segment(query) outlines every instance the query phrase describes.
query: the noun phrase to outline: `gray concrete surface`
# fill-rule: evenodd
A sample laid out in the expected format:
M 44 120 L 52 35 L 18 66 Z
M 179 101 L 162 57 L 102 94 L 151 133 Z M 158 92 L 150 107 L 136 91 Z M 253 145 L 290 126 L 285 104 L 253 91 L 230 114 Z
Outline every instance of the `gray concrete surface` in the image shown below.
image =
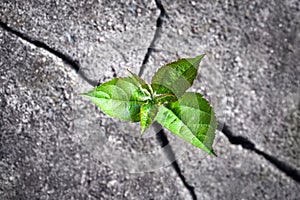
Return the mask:
M 92 151 L 87 147 L 84 139 L 86 134 L 102 134 L 99 120 L 104 124 L 106 119 L 101 119 L 98 110 L 93 109 L 93 105 L 78 96 L 77 88 L 84 84 L 71 68 L 63 65 L 60 60 L 37 48 L 15 37 L 1 29 L 0 33 L 1 39 L 1 56 L 1 112 L 1 160 L 0 164 L 1 178 L 1 186 L 0 195 L 1 199 L 138 199 L 141 195 L 148 199 L 182 199 L 185 192 L 180 192 L 181 183 L 171 168 L 163 168 L 152 172 L 137 174 L 132 174 L 127 171 L 110 167 L 93 155 Z M 93 120 L 93 124 L 83 120 L 87 117 L 91 117 L 87 120 Z M 118 141 L 129 145 L 119 137 Z M 135 143 L 133 139 L 131 143 L 133 151 Z M 106 134 L 114 131 L 110 129 Z M 122 134 L 118 131 L 113 134 Z M 80 118 L 80 125 L 73 123 L 78 123 Z M 115 122 L 109 119 L 111 124 Z M 82 129 L 77 128 L 82 125 Z M 81 119 L 82 114 L 85 118 Z
M 235 135 L 248 137 L 261 150 L 275 156 L 295 169 L 300 169 L 299 134 L 299 76 L 300 30 L 299 23 L 300 7 L 298 1 L 239 1 L 162 1 L 168 17 L 164 18 L 162 26 L 156 29 L 156 21 L 160 13 L 155 1 L 15 1 L 0 2 L 0 21 L 9 27 L 0 28 L 0 104 L 1 108 L 0 135 L 0 199 L 191 199 L 189 192 L 171 166 L 170 162 L 156 140 L 154 129 L 150 129 L 143 137 L 139 137 L 139 125 L 113 119 L 105 115 L 94 105 L 78 95 L 92 88 L 78 73 L 84 73 L 90 80 L 103 82 L 113 77 L 126 75 L 126 67 L 137 73 L 156 31 L 160 33 L 154 42 L 153 51 L 142 75 L 148 80 L 159 66 L 180 57 L 188 57 L 204 53 L 208 54 L 201 65 L 199 76 L 191 90 L 204 93 L 216 109 L 219 120 L 227 123 Z M 230 143 L 223 133 L 218 131 L 214 147 L 219 157 L 210 157 L 167 132 L 172 147 L 185 180 L 194 187 L 197 199 L 299 199 L 300 184 L 261 156 Z M 69 56 L 80 64 L 79 72 L 44 48 L 37 48 L 33 41 L 40 41 L 50 48 Z M 11 32 L 10 28 L 21 34 L 25 39 Z
M 161 36 L 157 41 L 153 48 L 157 50 L 153 55 L 148 65 L 146 74 L 153 74 L 157 67 L 176 59 L 206 53 L 207 55 L 200 70 L 198 80 L 194 85 L 193 90 L 206 93 L 208 98 L 212 98 L 211 102 L 218 108 L 219 117 L 230 126 L 235 134 L 244 136 L 250 139 L 262 149 L 273 154 L 300 169 L 299 126 L 299 118 L 300 88 L 299 90 L 300 81 L 299 77 L 300 71 L 299 63 L 300 45 L 299 3 L 291 1 L 249 1 L 245 2 L 225 1 L 164 1 L 168 19 L 161 29 Z

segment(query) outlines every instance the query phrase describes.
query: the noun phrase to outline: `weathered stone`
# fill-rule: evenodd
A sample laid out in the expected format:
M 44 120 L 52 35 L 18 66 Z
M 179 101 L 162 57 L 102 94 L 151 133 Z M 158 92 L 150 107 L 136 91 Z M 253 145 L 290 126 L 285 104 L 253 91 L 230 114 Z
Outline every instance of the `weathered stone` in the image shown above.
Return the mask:
M 181 190 L 182 185 L 180 180 L 171 168 L 165 168 L 157 169 L 153 172 L 148 172 L 136 174 L 130 174 L 128 169 L 116 164 L 109 167 L 108 160 L 97 156 L 95 151 L 89 147 L 91 141 L 88 137 L 98 135 L 106 140 L 106 136 L 134 151 L 136 145 L 142 145 L 146 149 L 144 142 L 129 136 L 119 137 L 127 130 L 128 134 L 135 130 L 122 124 L 118 124 L 110 118 L 105 118 L 96 107 L 78 95 L 80 90 L 86 90 L 89 86 L 69 67 L 64 65 L 61 60 L 41 49 L 37 48 L 23 40 L 13 36 L 4 30 L 0 28 L 0 75 L 1 85 L 0 92 L 1 96 L 0 129 L 1 136 L 0 145 L 0 199 L 135 199 L 142 196 L 147 199 L 184 199 L 185 192 Z M 103 145 L 101 150 L 109 151 L 114 144 L 104 140 L 96 141 L 95 145 Z M 144 172 L 144 167 L 139 168 L 140 163 L 131 162 L 133 169 L 136 165 L 135 172 Z M 130 151 L 124 151 L 129 155 L 122 155 L 128 159 L 132 158 Z M 100 128 L 99 123 L 105 124 Z
M 271 199 L 297 199 L 299 195 L 300 185 L 289 177 L 285 175 L 262 157 L 252 152 L 243 149 L 239 146 L 232 146 L 224 136 L 220 134 L 215 145 L 215 150 L 219 157 L 207 156 L 205 158 L 200 154 L 198 149 L 191 147 L 187 154 L 178 160 L 178 162 L 188 183 L 194 186 L 198 199 Z
M 234 134 L 245 136 L 256 144 L 258 148 L 269 153 L 299 169 L 300 171 L 299 124 L 299 109 L 300 99 L 299 92 L 300 78 L 299 58 L 300 48 L 300 26 L 297 19 L 300 17 L 299 6 L 296 2 L 287 0 L 279 3 L 274 1 L 251 1 L 247 2 L 219 1 L 163 1 L 168 16 L 162 26 L 160 36 L 154 46 L 154 51 L 145 70 L 145 77 L 151 77 L 159 66 L 178 59 L 178 58 L 191 57 L 206 53 L 200 68 L 198 77 L 191 90 L 203 93 L 216 108 L 218 119 L 231 127 Z
M 167 167 L 170 163 L 163 153 L 166 148 L 160 148 L 155 140 L 153 128 L 141 139 L 139 125 L 112 119 L 103 113 L 95 106 L 78 95 L 92 88 L 58 58 L 0 29 L 0 110 L 0 199 L 148 199 L 189 199 L 190 195 L 172 169 Z M 203 53 L 207 54 L 201 65 L 199 75 L 192 90 L 203 93 L 215 107 L 219 120 L 227 123 L 236 135 L 246 136 L 261 149 L 299 168 L 299 66 L 299 6 L 296 1 L 286 0 L 282 2 L 256 0 L 247 2 L 217 1 L 168 1 L 162 1 L 168 15 L 159 31 L 161 35 L 153 46 L 154 50 L 143 75 L 149 81 L 158 67 L 178 58 L 195 56 Z M 80 73 L 95 81 L 101 82 L 126 74 L 125 67 L 137 73 L 155 31 L 155 21 L 159 14 L 154 1 L 100 1 L 4 1 L 0 4 L 0 20 L 19 32 L 71 57 L 81 65 Z M 185 178 L 189 184 L 194 186 L 198 199 L 296 199 L 300 186 L 257 154 L 230 144 L 218 131 L 215 144 L 217 158 L 209 156 L 168 133 L 169 139 Z
M 63 1 L 42 1 L 32 0 L 28 1 L 18 0 L 16 1 L 2 1 L 0 9 L 0 20 L 15 29 L 36 40 L 41 41 L 54 49 L 72 57 L 79 62 L 82 72 L 89 78 L 93 80 L 102 82 L 107 80 L 114 76 L 122 76 L 126 74 L 126 67 L 137 73 L 141 64 L 148 47 L 154 34 L 158 12 L 154 0 L 137 1 L 100 1 L 96 0 L 82 1 L 73 0 Z

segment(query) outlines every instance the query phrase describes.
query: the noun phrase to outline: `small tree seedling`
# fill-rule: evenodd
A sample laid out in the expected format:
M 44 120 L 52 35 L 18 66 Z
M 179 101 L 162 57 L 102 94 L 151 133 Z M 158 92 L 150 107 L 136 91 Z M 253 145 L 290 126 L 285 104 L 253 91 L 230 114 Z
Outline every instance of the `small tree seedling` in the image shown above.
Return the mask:
M 192 92 L 185 91 L 192 86 L 193 82 L 197 76 L 200 62 L 205 54 L 192 58 L 185 58 L 165 65 L 158 69 L 152 79 L 151 85 L 135 74 L 129 71 L 130 77 L 115 78 L 96 87 L 92 90 L 81 95 L 86 97 L 98 106 L 105 113 L 110 116 L 133 122 L 140 122 L 143 134 L 148 127 L 155 121 L 157 122 L 184 140 L 210 154 L 215 155 L 212 146 L 215 137 L 215 133 L 217 125 L 215 114 L 213 108 L 209 103 L 201 94 Z

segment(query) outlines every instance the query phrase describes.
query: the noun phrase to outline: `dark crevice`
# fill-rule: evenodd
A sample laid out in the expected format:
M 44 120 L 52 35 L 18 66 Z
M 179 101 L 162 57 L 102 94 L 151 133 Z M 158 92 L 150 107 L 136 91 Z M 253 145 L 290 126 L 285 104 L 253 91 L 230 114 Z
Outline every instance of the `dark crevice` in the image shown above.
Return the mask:
M 156 24 L 156 28 L 154 36 L 151 42 L 149 47 L 148 48 L 144 58 L 138 75 L 141 76 L 142 76 L 143 73 L 146 65 L 148 63 L 150 55 L 152 54 L 154 45 L 158 38 L 159 38 L 162 25 L 165 17 L 167 17 L 167 14 L 160 0 L 155 0 L 157 6 L 160 11 L 160 15 L 159 16 L 157 19 Z
M 33 39 L 30 37 L 10 27 L 6 24 L 1 21 L 0 22 L 0 27 L 14 35 L 24 40 L 38 48 L 40 48 L 52 54 L 61 59 L 62 59 L 63 62 L 68 65 L 73 69 L 86 81 L 91 85 L 93 86 L 97 85 L 97 83 L 93 81 L 88 79 L 83 73 L 80 69 L 80 65 L 79 62 L 73 59 L 69 56 L 64 54 L 61 52 L 54 49 L 50 47 L 46 44 L 40 41 Z
M 176 158 L 168 139 L 167 136 L 164 131 L 158 123 L 154 122 L 154 126 L 156 130 L 159 130 L 157 134 L 156 133 L 156 138 L 162 148 L 164 148 L 164 152 L 165 152 L 168 159 L 171 163 L 171 165 L 181 180 L 183 184 L 189 192 L 193 200 L 197 200 L 197 197 L 193 186 L 189 185 L 181 171 L 181 170 L 176 160 Z M 156 30 L 153 38 L 148 48 L 144 58 L 138 75 L 141 77 L 144 72 L 146 64 L 148 63 L 149 59 L 149 58 L 154 50 L 153 48 L 158 38 L 160 37 L 161 29 L 165 17 L 167 17 L 167 14 L 160 0 L 155 0 L 157 6 L 160 11 L 160 14 L 156 22 Z
M 233 135 L 233 134 L 229 128 L 225 123 L 222 129 L 223 130 L 221 130 L 228 139 L 231 144 L 237 145 L 241 145 L 243 148 L 254 151 L 256 147 L 255 148 L 255 144 L 246 138 L 242 136 L 237 136 Z
M 6 24 L 2 22 L 0 22 L 0 26 L 4 29 L 22 39 L 32 44 L 37 47 L 41 48 L 60 58 L 65 62 L 68 64 L 77 72 L 80 70 L 80 67 L 78 62 L 74 60 L 70 57 L 60 52 L 53 49 L 44 43 L 41 42 L 36 40 L 32 39 L 24 34 L 10 27 Z
M 197 198 L 196 194 L 194 190 L 194 187 L 188 184 L 183 174 L 182 173 L 180 168 L 176 160 L 176 158 L 168 139 L 163 129 L 159 129 L 161 130 L 156 134 L 156 137 L 161 147 L 164 148 L 164 152 L 165 152 L 168 159 L 171 163 L 172 168 L 174 169 L 184 185 L 186 187 L 190 194 L 193 200 L 197 200 Z M 157 124 L 156 126 L 161 126 Z
M 227 138 L 228 138 L 229 142 L 235 145 L 240 145 L 245 149 L 251 150 L 252 151 L 259 155 L 264 157 L 265 159 L 271 163 L 278 169 L 297 182 L 300 183 L 300 171 L 291 166 L 287 163 L 286 163 L 271 155 L 256 148 L 255 144 L 248 139 L 242 136 L 235 136 L 226 124 L 224 124 L 224 125 L 221 131 L 222 131 Z

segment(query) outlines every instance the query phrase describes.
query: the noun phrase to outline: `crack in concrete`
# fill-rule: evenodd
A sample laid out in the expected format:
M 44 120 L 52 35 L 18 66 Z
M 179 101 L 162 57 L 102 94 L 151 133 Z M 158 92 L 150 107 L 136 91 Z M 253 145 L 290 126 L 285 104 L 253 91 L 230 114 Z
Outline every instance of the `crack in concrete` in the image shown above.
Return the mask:
M 271 163 L 278 169 L 289 177 L 296 181 L 296 182 L 300 183 L 300 172 L 296 169 L 288 164 L 267 153 L 256 148 L 255 144 L 248 139 L 242 136 L 235 136 L 231 131 L 228 126 L 224 124 L 223 128 L 221 131 L 228 139 L 230 143 L 236 145 L 240 145 L 244 148 L 254 152 L 259 155 L 264 157 L 267 161 Z M 33 39 L 18 31 L 10 27 L 6 24 L 0 21 L 0 27 L 18 37 L 24 40 L 37 47 L 37 48 L 41 48 L 61 59 L 65 64 L 70 65 L 71 68 L 75 70 L 78 75 L 86 81 L 92 86 L 96 86 L 98 83 L 87 78 L 84 74 L 80 69 L 80 65 L 78 61 L 74 60 L 69 56 L 64 54 L 63 53 L 52 48 L 46 44 L 40 41 Z M 166 148 L 167 156 L 170 161 L 172 161 L 172 166 L 175 171 L 190 194 L 194 200 L 197 199 L 194 189 L 194 187 L 189 185 L 186 180 L 176 160 L 175 155 L 170 145 L 167 137 L 162 128 L 156 136 L 158 141 L 162 147 Z M 150 56 L 154 50 L 153 47 L 160 35 L 161 30 L 160 29 L 162 25 L 164 18 L 168 16 L 160 0 L 155 0 L 157 6 L 160 11 L 160 15 L 157 19 L 156 26 L 156 30 L 153 38 L 149 47 L 148 48 L 141 67 L 139 73 L 139 77 L 143 74 L 145 67 L 148 62 Z
M 40 41 L 31 38 L 25 34 L 18 31 L 10 27 L 6 24 L 0 21 L 0 27 L 14 35 L 24 40 L 38 48 L 42 49 L 61 59 L 65 64 L 70 65 L 71 68 L 74 69 L 77 74 L 93 87 L 97 86 L 98 82 L 93 81 L 87 78 L 84 74 L 80 69 L 80 65 L 78 61 L 74 60 L 69 56 L 64 54 L 63 53 L 52 48 L 46 44 Z M 186 181 L 176 160 L 175 159 L 175 155 L 170 145 L 167 137 L 163 130 L 162 130 L 157 134 L 157 138 L 163 148 L 166 144 L 167 145 L 166 149 L 168 153 L 167 157 L 173 161 L 172 166 L 183 183 L 191 195 L 193 200 L 198 199 L 194 191 L 194 187 L 190 186 Z M 164 19 L 167 15 L 165 10 L 160 0 L 155 0 L 157 6 L 161 12 L 157 20 L 156 27 L 157 27 L 152 41 L 148 49 L 143 61 L 142 66 L 140 69 L 139 76 L 143 74 L 145 66 L 148 61 L 153 49 L 152 47 L 158 38 L 160 34 L 160 29 L 162 25 Z
M 166 155 L 169 161 L 171 161 L 171 165 L 172 167 L 176 172 L 178 176 L 181 180 L 183 184 L 189 192 L 193 200 L 197 200 L 197 198 L 196 194 L 194 190 L 194 187 L 188 184 L 183 174 L 182 173 L 180 168 L 176 160 L 176 158 L 171 146 L 171 144 L 169 144 L 169 141 L 167 136 L 163 129 L 161 129 L 159 124 L 156 124 L 157 128 L 160 128 L 160 130 L 156 135 L 156 137 L 162 148 L 164 148 L 164 152 Z
M 240 145 L 244 148 L 252 151 L 259 155 L 264 157 L 267 161 L 271 163 L 278 169 L 289 177 L 296 181 L 296 182 L 300 183 L 300 172 L 288 164 L 267 153 L 260 150 L 256 148 L 255 144 L 246 138 L 242 136 L 234 136 L 226 124 L 225 123 L 221 131 L 228 139 L 230 143 L 236 145 Z M 189 185 L 186 181 L 176 160 L 175 155 L 170 144 L 168 146 L 169 142 L 167 136 L 162 128 L 157 134 L 156 137 L 161 146 L 165 148 L 168 159 L 172 162 L 172 166 L 188 191 L 189 191 L 193 199 L 197 199 L 194 189 L 194 187 Z M 167 16 L 166 12 L 160 0 L 155 0 L 157 6 L 161 12 L 157 20 L 156 29 L 153 39 L 148 49 L 139 72 L 139 77 L 143 74 L 145 67 L 154 49 L 152 48 L 160 35 L 160 29 L 162 25 L 164 16 Z M 159 124 L 155 126 L 160 126 Z
M 246 138 L 242 136 L 235 136 L 226 124 L 225 123 L 221 131 L 228 139 L 230 143 L 236 145 L 240 145 L 245 149 L 252 151 L 259 155 L 264 157 L 267 161 L 271 163 L 278 169 L 289 177 L 296 181 L 296 182 L 300 183 L 300 171 L 296 169 L 287 163 L 286 163 L 267 153 L 257 148 L 253 142 Z
M 160 0 L 155 0 L 156 4 L 156 5 L 160 11 L 160 14 L 158 18 L 157 19 L 156 24 L 156 28 L 154 36 L 148 48 L 144 58 L 138 75 L 141 77 L 145 69 L 145 67 L 148 62 L 149 58 L 153 51 L 153 47 L 158 38 L 159 38 L 161 30 L 160 30 L 161 28 L 165 17 L 168 17 L 166 12 Z
M 68 55 L 66 55 L 59 51 L 52 48 L 46 44 L 42 42 L 31 38 L 23 33 L 20 32 L 10 27 L 6 24 L 1 21 L 0 22 L 0 27 L 14 35 L 22 39 L 38 48 L 40 48 L 61 59 L 64 63 L 68 65 L 73 69 L 74 69 L 77 74 L 91 85 L 94 86 L 98 85 L 97 84 L 96 82 L 91 80 L 86 77 L 84 73 L 80 70 L 80 65 L 78 61 L 74 60 Z
M 193 200 L 197 200 L 197 197 L 193 186 L 189 185 L 186 180 L 186 179 L 182 173 L 180 168 L 176 160 L 176 158 L 168 139 L 167 136 L 164 131 L 158 123 L 155 123 L 154 126 L 156 130 L 161 130 L 156 134 L 156 138 L 162 148 L 164 148 L 164 152 L 165 152 L 168 159 L 171 163 L 171 165 L 175 171 L 185 187 L 189 192 Z M 148 63 L 150 55 L 151 55 L 154 49 L 153 48 L 156 42 L 159 37 L 161 32 L 161 28 L 165 17 L 168 17 L 166 12 L 160 0 L 155 0 L 157 8 L 160 10 L 160 14 L 156 22 L 156 30 L 153 38 L 148 48 L 142 63 L 142 65 L 138 74 L 141 77 L 144 72 L 147 63 Z

